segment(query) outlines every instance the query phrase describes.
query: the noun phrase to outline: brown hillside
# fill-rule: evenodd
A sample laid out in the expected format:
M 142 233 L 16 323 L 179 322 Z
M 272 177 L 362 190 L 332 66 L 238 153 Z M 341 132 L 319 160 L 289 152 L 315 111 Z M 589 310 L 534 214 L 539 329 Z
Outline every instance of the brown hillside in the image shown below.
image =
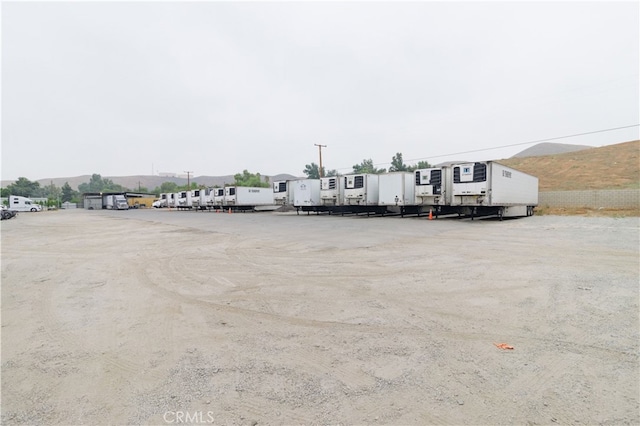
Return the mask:
M 521 158 L 511 158 L 496 161 L 502 164 L 535 176 L 539 178 L 539 191 L 575 190 L 600 189 L 640 189 L 640 140 L 561 154 Z

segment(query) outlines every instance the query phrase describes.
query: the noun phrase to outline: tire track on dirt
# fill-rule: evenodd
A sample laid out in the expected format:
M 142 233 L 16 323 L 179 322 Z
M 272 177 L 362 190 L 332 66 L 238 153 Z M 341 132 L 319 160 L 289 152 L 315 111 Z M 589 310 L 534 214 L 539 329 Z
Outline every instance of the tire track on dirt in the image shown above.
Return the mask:
M 98 360 L 115 368 L 119 375 L 119 382 L 128 380 L 133 376 L 143 375 L 158 380 L 164 376 L 152 371 L 150 371 L 143 365 L 138 362 L 119 356 L 113 354 L 105 350 L 100 349 L 75 333 L 67 330 L 56 311 L 57 310 L 54 306 L 54 295 L 53 282 L 49 282 L 50 285 L 43 286 L 39 300 L 39 313 L 42 319 L 45 331 L 54 342 L 61 342 L 64 348 L 72 352 L 82 353 L 86 357 Z
M 153 291 L 171 300 L 178 300 L 185 303 L 199 306 L 208 309 L 213 309 L 226 314 L 235 314 L 241 318 L 244 317 L 248 324 L 255 325 L 257 321 L 273 321 L 285 323 L 290 325 L 317 328 L 337 328 L 348 330 L 354 330 L 371 333 L 379 333 L 383 331 L 389 331 L 388 327 L 332 321 L 321 321 L 270 313 L 234 306 L 213 301 L 197 296 L 186 295 L 178 291 L 163 287 L 157 284 L 153 278 L 149 276 L 148 270 L 141 268 L 137 273 L 137 280 L 142 284 L 148 287 Z M 415 333 L 420 331 L 414 328 Z

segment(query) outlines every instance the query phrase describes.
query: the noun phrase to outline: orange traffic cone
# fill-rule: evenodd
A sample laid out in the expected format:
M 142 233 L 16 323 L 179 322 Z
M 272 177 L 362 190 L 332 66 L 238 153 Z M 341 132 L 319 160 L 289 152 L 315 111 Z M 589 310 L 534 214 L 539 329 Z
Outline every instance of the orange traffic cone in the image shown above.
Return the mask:
M 430 209 L 429 216 L 428 215 L 428 220 L 433 220 L 433 216 L 432 209 Z
M 228 214 L 231 214 L 231 208 L 228 209 Z

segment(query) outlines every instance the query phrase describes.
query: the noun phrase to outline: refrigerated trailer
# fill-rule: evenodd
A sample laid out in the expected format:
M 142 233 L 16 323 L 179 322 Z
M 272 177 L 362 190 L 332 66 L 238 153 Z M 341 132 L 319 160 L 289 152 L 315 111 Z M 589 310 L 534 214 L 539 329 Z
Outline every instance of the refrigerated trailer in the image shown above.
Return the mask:
M 225 188 L 212 188 L 210 195 L 209 204 L 211 208 L 218 210 L 223 208 L 224 204 Z
M 195 195 L 197 192 L 197 206 L 199 210 L 205 210 L 209 208 L 210 200 L 211 188 L 202 188 L 194 192 Z M 194 204 L 195 206 L 195 201 Z
M 493 161 L 457 164 L 452 164 L 451 205 L 457 208 L 459 213 L 473 217 L 478 216 L 495 215 L 500 218 L 505 217 L 531 216 L 538 203 L 538 178 Z
M 415 193 L 414 174 L 410 172 L 392 172 L 379 175 L 378 190 L 378 205 L 386 207 L 386 212 L 403 214 L 418 214 L 418 209 L 415 202 Z
M 192 209 L 193 205 L 192 191 L 188 190 L 189 191 L 182 191 L 177 193 L 177 197 L 175 203 L 175 207 L 180 210 L 183 209 Z
M 341 207 L 343 203 L 344 185 L 344 178 L 337 176 L 333 176 L 329 177 L 320 177 L 320 202 L 321 206 L 325 207 L 329 213 L 338 211 Z
M 273 200 L 274 204 L 282 206 L 291 204 L 289 193 L 289 181 L 274 181 L 273 184 Z
M 329 211 L 329 207 L 322 204 L 320 196 L 321 196 L 321 184 L 320 179 L 300 179 L 288 181 L 291 204 L 295 207 L 298 214 L 301 211 L 309 213 L 314 212 L 319 213 Z
M 247 210 L 261 211 L 268 210 L 274 210 L 279 207 L 274 204 L 272 188 L 229 186 L 224 188 L 224 200 L 223 208 L 226 209 L 246 211 Z
M 179 195 L 178 193 L 168 193 L 167 196 L 167 207 L 172 208 L 176 207 L 176 203 Z
M 418 214 L 432 212 L 434 215 L 456 213 L 458 209 L 451 207 L 451 199 L 452 169 L 447 166 L 441 166 L 423 169 L 418 169 L 414 171 L 415 197 L 415 203 L 418 207 Z
M 343 213 L 384 213 L 387 207 L 378 205 L 379 197 L 379 175 L 375 174 L 351 174 L 343 177 L 344 181 L 344 187 L 343 204 L 340 210 Z

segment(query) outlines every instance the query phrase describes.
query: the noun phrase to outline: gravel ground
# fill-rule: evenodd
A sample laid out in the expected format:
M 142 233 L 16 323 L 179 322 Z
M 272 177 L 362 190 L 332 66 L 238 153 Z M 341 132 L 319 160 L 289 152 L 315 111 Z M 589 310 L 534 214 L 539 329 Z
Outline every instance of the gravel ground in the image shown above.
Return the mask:
M 486 220 L 309 215 L 290 213 L 223 213 L 156 210 L 105 211 L 71 211 L 23 213 L 1 225 L 2 283 L 2 424 L 180 424 L 271 425 L 334 424 L 358 425 L 495 424 L 640 424 L 639 309 L 639 219 L 544 216 L 500 221 Z M 499 349 L 500 342 L 514 349 Z

